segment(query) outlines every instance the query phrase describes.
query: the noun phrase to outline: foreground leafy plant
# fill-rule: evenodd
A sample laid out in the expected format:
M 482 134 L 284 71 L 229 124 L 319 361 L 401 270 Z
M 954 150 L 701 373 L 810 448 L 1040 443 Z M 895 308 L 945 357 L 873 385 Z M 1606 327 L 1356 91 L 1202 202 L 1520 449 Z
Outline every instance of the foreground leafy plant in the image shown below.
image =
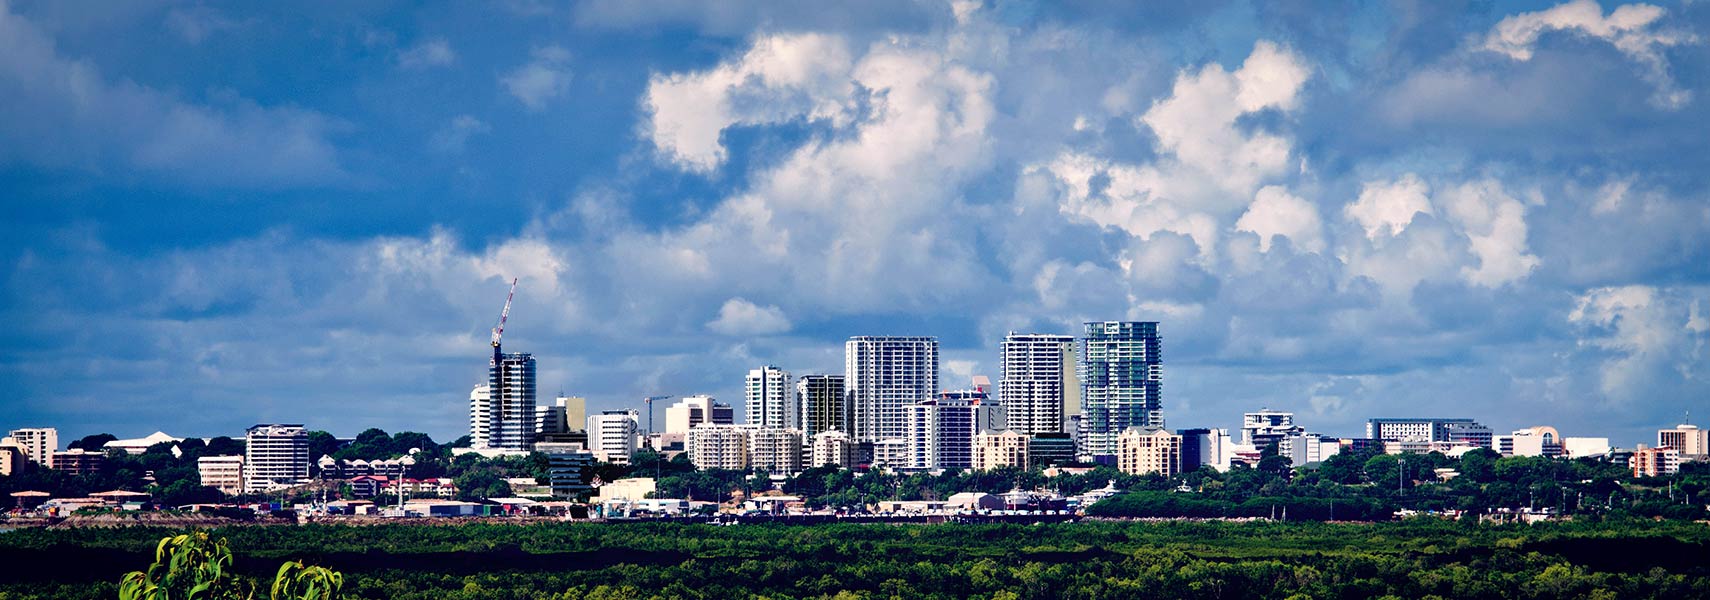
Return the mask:
M 122 576 L 119 587 L 119 600 L 237 600 L 254 598 L 255 586 L 229 572 L 233 557 L 226 538 L 213 539 L 203 531 L 161 538 L 155 553 L 155 562 L 144 571 L 134 571 Z M 318 566 L 306 566 L 300 561 L 289 561 L 280 566 L 270 590 L 270 600 L 335 600 L 340 597 L 343 584 L 343 574 Z

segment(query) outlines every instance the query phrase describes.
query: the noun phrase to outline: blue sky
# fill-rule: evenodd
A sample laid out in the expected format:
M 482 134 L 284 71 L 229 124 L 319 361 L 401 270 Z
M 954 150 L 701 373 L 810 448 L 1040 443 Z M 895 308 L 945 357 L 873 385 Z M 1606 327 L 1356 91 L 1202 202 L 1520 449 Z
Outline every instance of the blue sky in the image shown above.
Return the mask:
M 370 426 L 453 438 L 465 432 L 467 391 L 484 377 L 488 335 L 511 277 L 521 278 L 505 348 L 537 354 L 542 391 L 588 396 L 592 409 L 638 406 L 642 395 L 709 393 L 738 405 L 744 371 L 771 362 L 797 373 L 839 372 L 848 335 L 937 335 L 947 384 L 996 373 L 997 343 L 1007 331 L 1076 333 L 1082 320 L 1160 320 L 1166 340 L 1165 414 L 1171 427 L 1235 426 L 1247 409 L 1293 409 L 1311 430 L 1357 436 L 1370 416 L 1473 416 L 1501 431 L 1541 424 L 1630 446 L 1691 411 L 1710 416 L 1710 3 L 1200 2 L 1189 8 L 1136 8 L 1125 2 L 895 1 L 806 4 L 667 0 L 461 4 L 223 4 L 0 1 L 0 262 L 5 270 L 0 356 L 0 427 L 57 426 L 69 439 L 91 433 L 228 436 L 255 422 L 300 422 L 348 436 Z

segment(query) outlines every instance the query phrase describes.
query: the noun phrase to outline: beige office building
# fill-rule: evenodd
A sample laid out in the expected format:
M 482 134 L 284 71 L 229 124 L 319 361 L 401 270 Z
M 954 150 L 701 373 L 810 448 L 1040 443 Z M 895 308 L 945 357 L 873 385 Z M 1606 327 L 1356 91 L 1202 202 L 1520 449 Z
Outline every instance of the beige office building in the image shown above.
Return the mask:
M 244 457 L 240 455 L 232 456 L 206 456 L 198 458 L 198 468 L 202 486 L 213 487 L 225 494 L 234 496 L 243 492 L 243 471 Z
M 1180 473 L 1182 437 L 1157 427 L 1131 427 L 1117 437 L 1117 466 L 1120 471 L 1131 474 L 1155 473 L 1167 477 Z
M 976 434 L 973 441 L 973 470 L 990 470 L 1005 467 L 1028 468 L 1028 436 L 1012 430 L 1005 430 L 998 432 L 984 432 Z

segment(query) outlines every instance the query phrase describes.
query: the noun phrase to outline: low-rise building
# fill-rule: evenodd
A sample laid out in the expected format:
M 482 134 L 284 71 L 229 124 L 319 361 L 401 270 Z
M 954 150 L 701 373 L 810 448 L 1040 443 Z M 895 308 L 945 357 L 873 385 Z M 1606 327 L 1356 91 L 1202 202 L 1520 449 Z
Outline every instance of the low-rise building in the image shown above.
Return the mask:
M 1030 467 L 1028 450 L 1029 446 L 1029 437 L 1010 429 L 997 432 L 984 432 L 977 434 L 974 439 L 973 458 L 973 470 L 990 470 L 1007 467 L 1026 469 Z
M 243 492 L 243 465 L 244 457 L 240 455 L 231 456 L 206 456 L 198 458 L 198 468 L 201 484 L 207 487 L 212 487 L 227 495 L 237 495 Z
M 685 447 L 691 461 L 698 469 L 715 469 L 744 470 L 748 468 L 749 453 L 748 449 L 749 437 L 744 430 L 744 426 L 706 423 L 702 423 L 691 428 L 686 437 Z
M 649 495 L 655 493 L 657 489 L 655 479 L 646 477 L 620 479 L 605 483 L 599 488 L 592 501 L 598 503 L 618 501 L 627 501 L 644 499 Z
M 1628 463 L 1634 477 L 1640 477 L 1644 476 L 1653 477 L 1678 473 L 1681 460 L 1681 455 L 1679 451 L 1673 448 L 1666 447 L 1654 448 L 1639 443 L 1632 454 Z
M 833 465 L 849 468 L 854 466 L 854 446 L 850 437 L 845 431 L 835 429 L 822 432 L 813 437 L 810 466 L 819 467 Z
M 158 431 L 142 438 L 112 440 L 103 444 L 103 450 L 120 449 L 131 455 L 139 455 L 145 453 L 150 446 L 161 443 L 171 443 L 176 444 L 183 441 L 184 439 Z
M 1705 430 L 1691 424 L 1682 424 L 1672 429 L 1659 429 L 1657 435 L 1657 446 L 1674 448 L 1681 454 L 1682 460 L 1703 460 L 1710 457 L 1710 430 Z
M 5 439 L 0 439 L 0 445 L 11 445 L 20 448 L 30 462 L 40 466 L 52 468 L 52 453 L 58 449 L 58 439 L 57 428 L 24 428 L 11 430 Z
M 535 451 L 543 453 L 548 459 L 550 489 L 552 496 L 560 498 L 578 497 L 592 489 L 588 482 L 584 481 L 583 473 L 595 463 L 595 455 L 587 451 L 582 444 L 560 443 L 536 443 Z
M 407 502 L 403 507 L 404 513 L 411 516 L 436 517 L 476 516 L 484 513 L 483 506 L 475 503 L 449 500 L 419 500 Z
M 1182 437 L 1158 427 L 1131 427 L 1117 437 L 1117 466 L 1120 471 L 1131 474 L 1155 473 L 1168 478 L 1180 473 Z
M 1498 436 L 1494 439 L 1494 450 L 1506 457 L 1520 456 L 1525 457 L 1536 457 L 1540 456 L 1554 458 L 1562 455 L 1564 450 L 1559 432 L 1555 428 L 1547 426 L 1537 426 L 1513 431 L 1510 435 Z
M 50 456 L 51 467 L 72 476 L 77 476 L 98 473 L 104 469 L 106 457 L 105 453 L 80 449 L 60 451 L 52 452 Z
M 21 472 L 31 464 L 28 457 L 20 447 L 7 443 L 0 445 L 0 476 L 9 476 Z
M 1567 458 L 1604 458 L 1608 456 L 1612 449 L 1609 438 L 1605 437 L 1568 437 L 1562 439 L 1563 455 Z
M 630 458 L 639 448 L 640 437 L 639 420 L 639 411 L 630 410 L 609 410 L 587 417 L 586 426 L 589 443 L 589 449 L 600 461 L 616 464 L 628 464 Z
M 749 468 L 766 470 L 775 474 L 791 475 L 802 471 L 802 432 L 798 429 L 779 429 L 767 427 L 747 427 L 748 438 Z
M 950 496 L 946 504 L 948 508 L 959 510 L 1003 510 L 1005 501 L 999 496 L 994 494 L 979 492 L 962 492 Z
M 1041 466 L 1071 463 L 1077 460 L 1077 443 L 1073 435 L 1069 433 L 1038 433 L 1028 437 L 1028 458 L 1030 466 L 1035 465 Z

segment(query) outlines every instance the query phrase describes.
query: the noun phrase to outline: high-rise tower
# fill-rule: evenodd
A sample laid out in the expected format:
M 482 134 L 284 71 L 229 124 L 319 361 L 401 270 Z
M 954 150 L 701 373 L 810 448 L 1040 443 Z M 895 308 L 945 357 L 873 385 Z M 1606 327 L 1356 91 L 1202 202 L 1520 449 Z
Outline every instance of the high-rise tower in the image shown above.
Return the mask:
M 1080 383 L 1077 377 L 1073 336 L 1063 335 L 1009 333 L 1001 345 L 999 399 L 1007 414 L 1007 428 L 1026 435 L 1065 432 L 1065 423 L 1069 416 L 1080 411 Z
M 514 297 L 517 282 L 514 280 L 500 317 L 493 329 L 490 344 L 493 352 L 490 360 L 487 385 L 473 390 L 470 396 L 472 445 L 477 448 L 491 448 L 521 450 L 531 449 L 535 440 L 538 411 L 536 400 L 536 365 L 532 355 L 525 353 L 503 353 L 501 345 L 503 332 Z
M 790 373 L 774 366 L 768 365 L 748 372 L 745 385 L 747 423 L 765 428 L 799 428 L 801 424 L 800 405 L 793 401 Z
M 1107 321 L 1085 323 L 1084 335 L 1081 341 L 1079 374 L 1082 384 L 1083 419 L 1086 432 L 1084 452 L 1097 456 L 1114 456 L 1117 451 L 1117 437 L 1130 427 L 1163 427 L 1161 383 L 1163 378 L 1161 343 L 1157 322 L 1129 322 Z
M 938 341 L 932 337 L 863 336 L 850 338 L 846 343 L 846 362 L 845 383 L 851 411 L 854 441 L 867 443 L 885 440 L 902 440 L 906 434 L 909 408 L 919 401 L 934 398 L 938 390 Z
M 530 353 L 496 353 L 489 369 L 489 397 L 487 418 L 489 434 L 488 447 L 521 450 L 531 449 L 535 438 L 536 405 L 536 362 Z
M 796 383 L 796 398 L 801 407 L 802 421 L 801 427 L 807 439 L 827 431 L 839 430 L 847 434 L 850 430 L 850 412 L 846 404 L 844 376 L 814 374 L 801 376 Z

